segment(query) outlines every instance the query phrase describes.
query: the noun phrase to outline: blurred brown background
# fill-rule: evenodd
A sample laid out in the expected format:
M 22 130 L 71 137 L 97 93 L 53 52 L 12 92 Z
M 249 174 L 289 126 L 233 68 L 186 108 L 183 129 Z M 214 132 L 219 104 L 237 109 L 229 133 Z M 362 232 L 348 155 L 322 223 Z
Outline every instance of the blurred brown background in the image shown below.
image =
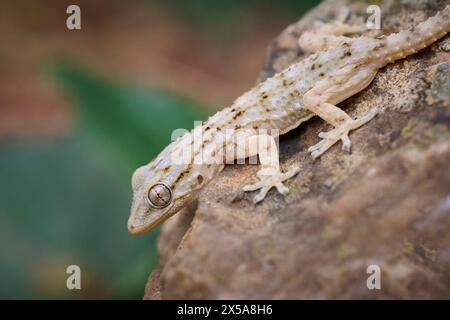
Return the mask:
M 60 97 L 54 86 L 43 78 L 38 69 L 38 64 L 54 53 L 63 54 L 81 59 L 91 68 L 105 70 L 110 74 L 119 75 L 131 81 L 155 84 L 201 100 L 215 109 L 220 109 L 253 85 L 264 60 L 264 55 L 269 41 L 288 24 L 300 16 L 304 8 L 309 8 L 314 1 L 232 1 L 217 1 L 215 5 L 206 1 L 132 1 L 128 2 L 100 0 L 92 1 L 18 1 L 4 0 L 0 13 L 0 35 L 3 41 L 0 51 L 2 76 L 0 80 L 0 137 L 22 135 L 57 135 L 67 130 L 72 120 L 65 100 Z M 82 30 L 71 30 L 66 29 L 66 8 L 71 4 L 79 4 L 82 14 Z

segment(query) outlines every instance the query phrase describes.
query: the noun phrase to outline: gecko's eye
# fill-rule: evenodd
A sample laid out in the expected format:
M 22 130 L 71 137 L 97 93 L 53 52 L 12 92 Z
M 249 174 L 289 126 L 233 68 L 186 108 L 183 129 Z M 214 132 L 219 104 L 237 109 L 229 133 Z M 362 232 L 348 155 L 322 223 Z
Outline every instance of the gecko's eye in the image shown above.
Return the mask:
M 154 185 L 149 189 L 147 197 L 148 203 L 150 206 L 158 209 L 163 208 L 169 205 L 171 201 L 172 197 L 172 192 L 170 188 L 167 184 L 161 182 Z

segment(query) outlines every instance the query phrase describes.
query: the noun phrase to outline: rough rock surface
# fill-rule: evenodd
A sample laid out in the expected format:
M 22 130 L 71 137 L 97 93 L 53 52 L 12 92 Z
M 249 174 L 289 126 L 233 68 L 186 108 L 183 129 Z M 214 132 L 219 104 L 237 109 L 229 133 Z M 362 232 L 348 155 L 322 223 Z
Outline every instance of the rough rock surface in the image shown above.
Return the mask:
M 334 146 L 319 159 L 314 161 L 307 155 L 307 148 L 318 141 L 317 133 L 331 129 L 324 121 L 314 118 L 282 138 L 280 144 L 282 168 L 286 168 L 300 162 L 302 171 L 287 183 L 291 191 L 285 199 L 273 189 L 263 202 L 255 206 L 251 201 L 252 194 L 239 194 L 242 186 L 254 180 L 258 165 L 228 165 L 220 176 L 204 189 L 198 201 L 198 205 L 173 217 L 163 225 L 158 244 L 162 268 L 151 273 L 144 298 L 185 298 L 190 299 L 215 298 L 295 298 L 450 298 L 450 66 L 449 35 L 442 40 L 414 55 L 383 68 L 367 89 L 339 105 L 354 117 L 363 114 L 376 105 L 382 111 L 375 119 L 351 134 L 354 150 L 350 155 L 342 151 L 339 145 Z M 332 1 L 324 2 L 298 22 L 288 27 L 270 46 L 268 60 L 260 78 L 264 79 L 305 55 L 297 47 L 297 37 L 317 19 L 332 21 L 344 3 L 350 4 L 352 22 L 361 21 L 366 15 L 367 2 L 361 1 Z M 448 1 L 411 1 L 384 1 L 382 8 L 383 30 L 388 33 L 416 24 L 443 7 Z M 377 264 L 381 270 L 381 290 L 367 290 L 367 266 Z

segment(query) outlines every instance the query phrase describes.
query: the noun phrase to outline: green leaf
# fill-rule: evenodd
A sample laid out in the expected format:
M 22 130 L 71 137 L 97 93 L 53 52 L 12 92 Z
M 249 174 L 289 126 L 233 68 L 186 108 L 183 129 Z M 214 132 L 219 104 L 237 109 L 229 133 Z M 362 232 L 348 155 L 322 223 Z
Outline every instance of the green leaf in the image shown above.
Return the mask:
M 0 250 L 0 297 L 11 298 L 55 298 L 100 297 L 141 298 L 146 280 L 152 268 L 157 267 L 157 260 L 155 243 L 156 232 L 137 237 L 130 236 L 126 227 L 131 198 L 129 183 L 118 176 L 116 168 L 83 136 L 53 140 L 26 142 L 15 141 L 2 146 L 0 162 L 0 239 L 4 250 Z M 82 292 L 67 291 L 65 268 L 71 264 L 79 265 L 82 271 Z M 131 272 L 136 280 L 117 287 L 116 280 Z M 134 267 L 137 261 L 149 269 Z
M 158 264 L 156 246 L 158 229 L 139 237 L 130 236 L 126 227 L 131 200 L 130 176 L 138 166 L 148 162 L 170 142 L 172 130 L 178 128 L 192 129 L 194 120 L 203 120 L 207 115 L 197 104 L 188 99 L 163 90 L 133 86 L 111 81 L 68 63 L 60 61 L 51 65 L 51 74 L 71 101 L 79 120 L 73 136 L 55 139 L 10 142 L 1 146 L 0 169 L 0 240 L 5 250 L 0 251 L 0 298 L 142 298 L 144 287 L 150 273 Z M 82 288 L 80 292 L 68 290 L 65 285 L 67 276 L 64 269 L 71 264 L 78 264 L 82 271 Z
M 116 83 L 112 82 L 86 72 L 67 63 L 54 64 L 51 69 L 62 87 L 63 91 L 71 98 L 74 106 L 80 115 L 82 125 L 99 148 L 108 149 L 113 158 L 119 158 L 126 166 L 134 168 L 148 162 L 171 141 L 171 136 L 174 129 L 182 128 L 190 130 L 194 125 L 194 121 L 204 120 L 207 114 L 201 106 L 191 100 L 158 88 L 145 88 Z

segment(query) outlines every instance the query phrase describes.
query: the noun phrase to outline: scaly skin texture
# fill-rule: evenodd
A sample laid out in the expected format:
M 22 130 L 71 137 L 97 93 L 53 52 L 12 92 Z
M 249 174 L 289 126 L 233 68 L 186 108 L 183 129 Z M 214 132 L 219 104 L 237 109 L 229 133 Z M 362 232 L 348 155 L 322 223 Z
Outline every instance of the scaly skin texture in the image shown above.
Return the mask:
M 280 171 L 274 138 L 295 128 L 316 114 L 335 127 L 332 131 L 319 133 L 321 141 L 309 149 L 313 157 L 318 157 L 341 139 L 343 149 L 349 151 L 351 144 L 348 134 L 372 119 L 377 113 L 376 107 L 360 119 L 352 119 L 335 105 L 362 90 L 370 84 L 379 69 L 389 63 L 412 54 L 436 41 L 450 31 L 450 5 L 441 12 L 409 30 L 400 32 L 381 39 L 365 37 L 351 38 L 343 35 L 363 31 L 365 27 L 345 25 L 342 21 L 338 21 L 331 27 L 326 26 L 312 32 L 304 33 L 298 43 L 305 50 L 317 52 L 261 83 L 241 96 L 229 107 L 217 113 L 200 126 L 171 143 L 150 163 L 137 169 L 132 178 L 133 199 L 128 227 L 131 234 L 140 234 L 153 228 L 196 199 L 198 192 L 221 171 L 226 163 L 258 154 L 262 166 L 258 174 L 259 181 L 251 185 L 244 186 L 243 191 L 261 190 L 254 198 L 255 203 L 263 200 L 267 192 L 274 186 L 281 194 L 288 194 L 288 189 L 281 183 L 299 172 L 299 167 L 295 166 L 285 172 Z M 170 189 L 170 193 L 152 193 L 163 200 L 171 199 L 164 208 L 156 208 L 149 202 L 148 194 L 157 183 L 162 183 Z M 188 154 L 187 161 L 175 162 L 184 154 Z

